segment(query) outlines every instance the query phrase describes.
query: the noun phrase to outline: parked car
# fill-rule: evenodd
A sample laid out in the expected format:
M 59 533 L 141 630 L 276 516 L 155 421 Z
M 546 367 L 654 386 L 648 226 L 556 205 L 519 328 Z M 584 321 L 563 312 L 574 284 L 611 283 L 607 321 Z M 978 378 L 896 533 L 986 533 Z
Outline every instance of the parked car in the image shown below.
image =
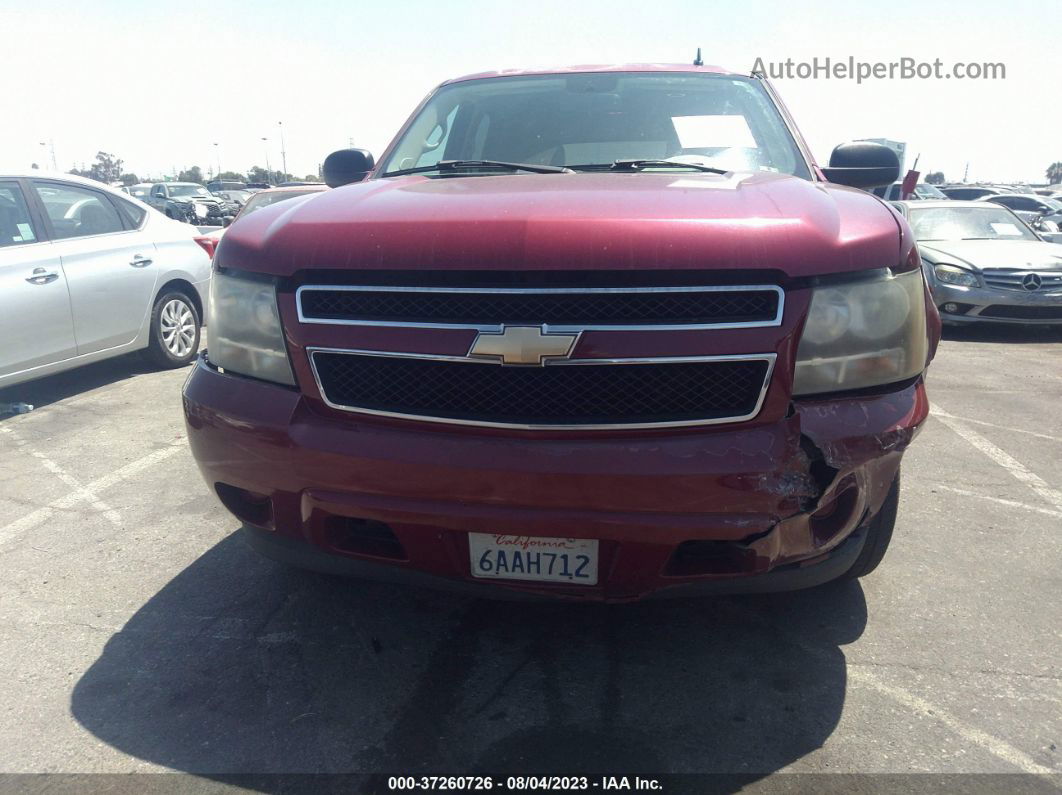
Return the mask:
M 208 225 L 224 225 L 225 219 L 234 218 L 239 209 L 236 205 L 212 194 L 204 186 L 197 183 L 175 182 L 162 182 L 153 185 L 147 202 L 170 218 L 193 224 Z
M 215 195 L 240 209 L 246 204 L 253 194 L 245 190 L 223 190 L 215 193 Z
M 913 238 L 900 214 L 862 189 L 896 181 L 900 167 L 894 151 L 874 143 L 843 143 L 820 169 L 764 79 L 709 67 L 656 65 L 482 74 L 444 83 L 422 104 L 376 164 L 364 149 L 339 150 L 324 161 L 325 181 L 335 189 L 295 203 L 280 203 L 243 216 L 227 231 L 215 255 L 208 351 L 186 382 L 183 403 L 191 449 L 210 488 L 242 523 L 247 540 L 266 555 L 323 570 L 494 594 L 609 600 L 709 592 L 783 590 L 867 574 L 884 556 L 896 517 L 901 456 L 929 412 L 922 375 L 940 334 Z
M 143 348 L 156 366 L 176 367 L 188 364 L 198 353 L 201 320 L 208 301 L 210 260 L 191 227 L 165 218 L 134 198 L 90 180 L 67 175 L 48 176 L 35 172 L 29 175 L 0 175 L 0 388 Z
M 125 192 L 137 199 L 148 204 L 148 200 L 152 186 L 152 183 L 140 183 L 125 187 Z
M 1062 202 L 1034 194 L 1007 194 L 1005 195 L 987 196 L 980 200 L 1004 206 L 1012 210 L 1023 220 L 1030 224 L 1035 220 L 1040 219 L 1057 224 L 1062 223 Z
M 927 183 L 918 183 L 915 187 L 913 200 L 940 199 L 949 198 L 935 186 Z M 880 198 L 890 201 L 899 200 L 903 198 L 902 187 L 902 182 L 898 182 L 888 186 L 875 187 L 872 192 Z
M 261 209 L 279 202 L 328 190 L 328 185 L 320 184 L 316 185 L 296 186 L 259 191 L 249 195 L 236 217 L 237 219 Z M 216 244 L 226 232 L 227 226 L 206 233 L 206 237 L 210 238 Z
M 224 180 L 214 180 L 206 183 L 207 189 L 213 193 L 218 193 L 224 191 L 241 191 L 246 189 L 247 185 L 245 182 Z
M 945 186 L 939 189 L 949 199 L 965 201 L 979 199 L 988 196 L 1000 195 L 1000 191 L 996 187 L 974 186 Z
M 948 202 L 899 202 L 895 204 L 909 220 L 920 250 L 926 277 L 943 322 L 953 324 L 977 322 L 1062 324 L 1062 245 L 1043 241 L 1010 209 L 990 202 Z

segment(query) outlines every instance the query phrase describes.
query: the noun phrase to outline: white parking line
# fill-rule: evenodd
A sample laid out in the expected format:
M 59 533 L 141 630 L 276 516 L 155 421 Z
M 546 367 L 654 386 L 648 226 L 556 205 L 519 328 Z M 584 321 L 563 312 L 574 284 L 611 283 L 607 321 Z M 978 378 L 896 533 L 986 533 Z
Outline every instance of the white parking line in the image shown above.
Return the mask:
M 1027 754 L 999 738 L 966 724 L 937 705 L 929 702 L 904 689 L 887 684 L 872 673 L 867 667 L 849 663 L 847 670 L 849 679 L 886 695 L 915 712 L 923 714 L 928 718 L 942 723 L 968 742 L 981 747 L 1026 773 L 1041 774 L 1053 774 L 1059 772 L 1040 764 Z
M 1039 513 L 1050 516 L 1062 518 L 1062 511 L 1057 511 L 1032 505 L 1018 501 L 1001 498 L 969 490 L 938 483 L 933 483 L 932 488 L 944 490 L 963 496 L 985 500 L 1009 507 Z
M 80 493 L 81 499 L 88 502 L 112 524 L 117 527 L 121 527 L 121 522 L 118 512 L 101 500 L 94 494 L 86 491 L 81 483 L 54 461 L 31 447 L 26 440 L 19 437 L 10 427 L 0 427 L 0 432 L 14 438 L 17 447 L 24 450 L 41 462 L 43 466 L 76 493 Z
M 0 546 L 5 546 L 20 535 L 50 519 L 59 512 L 70 509 L 79 503 L 86 502 L 103 505 L 98 498 L 98 494 L 186 448 L 186 441 L 182 439 L 154 451 L 84 486 L 78 485 L 74 491 L 0 528 Z M 8 429 L 0 429 L 9 433 Z
M 1009 426 L 1005 426 L 981 420 L 974 419 L 967 417 L 959 417 L 943 410 L 934 404 L 933 409 L 933 415 L 939 418 L 947 417 L 958 420 L 962 422 L 974 424 L 1015 433 L 1020 433 L 1044 440 L 1062 443 L 1062 437 L 1054 436 Z
M 1041 765 L 1026 753 L 999 738 L 966 723 L 934 703 L 928 701 L 901 687 L 888 684 L 873 672 L 874 666 L 846 660 L 845 665 L 848 681 L 877 691 L 911 710 L 941 723 L 968 742 L 982 748 L 1026 773 L 1045 774 L 1054 774 L 1059 771 Z M 742 602 L 723 602 L 723 607 L 740 615 L 747 621 L 766 627 L 769 623 L 760 615 L 755 614 Z M 788 639 L 811 656 L 826 660 L 827 654 L 820 648 L 809 644 L 805 639 L 786 632 Z
M 937 413 L 936 406 L 931 406 L 932 415 L 942 422 L 973 446 L 1009 472 L 1013 477 L 1022 482 L 1051 504 L 1062 509 L 1062 493 L 1052 487 L 1045 481 L 999 447 L 975 431 L 965 426 L 961 420 L 945 412 Z

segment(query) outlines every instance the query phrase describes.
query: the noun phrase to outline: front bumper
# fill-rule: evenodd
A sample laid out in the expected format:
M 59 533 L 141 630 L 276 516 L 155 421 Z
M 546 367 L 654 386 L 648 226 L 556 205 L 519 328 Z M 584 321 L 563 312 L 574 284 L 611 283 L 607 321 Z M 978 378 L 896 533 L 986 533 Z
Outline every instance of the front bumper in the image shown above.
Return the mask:
M 879 509 L 898 470 L 901 456 L 929 412 L 921 380 L 876 396 L 797 402 L 781 421 L 655 432 L 568 435 L 433 427 L 428 424 L 366 418 L 325 416 L 296 391 L 216 371 L 202 357 L 184 387 L 184 407 L 191 448 L 205 478 L 265 553 L 306 566 L 373 577 L 447 585 L 481 593 L 618 601 L 662 594 L 780 590 L 814 585 L 842 574 L 863 545 L 859 529 Z M 599 583 L 595 587 L 492 580 L 489 586 L 471 576 L 467 534 L 471 532 L 600 539 Z M 336 522 L 361 522 L 386 527 L 395 543 L 353 550 L 335 540 Z
M 943 284 L 933 279 L 930 286 L 934 302 L 938 308 L 943 322 L 956 324 L 982 322 L 1021 324 L 1062 324 L 1062 292 L 1028 291 L 979 287 L 965 287 Z M 961 311 L 949 312 L 944 307 L 951 303 L 956 304 Z

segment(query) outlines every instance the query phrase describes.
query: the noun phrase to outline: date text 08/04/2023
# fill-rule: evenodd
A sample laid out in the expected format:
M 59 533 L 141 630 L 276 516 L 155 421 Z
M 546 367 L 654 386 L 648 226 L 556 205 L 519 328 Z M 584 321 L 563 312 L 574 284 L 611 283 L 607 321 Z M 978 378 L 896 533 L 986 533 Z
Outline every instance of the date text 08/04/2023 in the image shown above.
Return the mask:
M 390 776 L 387 783 L 389 791 L 459 791 L 463 792 L 500 790 L 509 792 L 532 791 L 598 790 L 603 791 L 662 791 L 664 786 L 658 779 L 619 775 L 594 777 L 580 776 L 508 776 L 503 779 L 490 776 Z

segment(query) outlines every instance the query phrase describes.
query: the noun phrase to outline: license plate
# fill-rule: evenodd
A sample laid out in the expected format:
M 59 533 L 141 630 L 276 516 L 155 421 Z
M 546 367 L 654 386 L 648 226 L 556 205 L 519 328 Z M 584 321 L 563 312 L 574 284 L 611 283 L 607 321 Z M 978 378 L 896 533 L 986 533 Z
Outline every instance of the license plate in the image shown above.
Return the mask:
M 598 541 L 590 539 L 574 539 L 476 533 L 469 533 L 469 541 L 472 576 L 479 578 L 556 582 L 571 584 L 596 585 L 598 578 Z

